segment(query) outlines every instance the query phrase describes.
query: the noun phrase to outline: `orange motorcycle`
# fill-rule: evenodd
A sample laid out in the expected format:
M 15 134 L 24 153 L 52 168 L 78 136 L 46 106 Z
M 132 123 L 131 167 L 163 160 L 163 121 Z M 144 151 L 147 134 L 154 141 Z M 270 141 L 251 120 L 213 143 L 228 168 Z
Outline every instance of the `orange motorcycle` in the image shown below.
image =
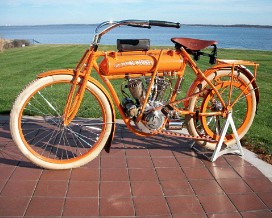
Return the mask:
M 48 169 L 64 169 L 82 166 L 97 157 L 103 148 L 109 153 L 114 134 L 116 121 L 115 106 L 128 129 L 139 136 L 152 136 L 158 134 L 192 139 L 206 148 L 214 150 L 220 138 L 221 131 L 229 113 L 232 112 L 239 140 L 247 133 L 253 121 L 259 99 L 259 90 L 256 82 L 257 64 L 249 61 L 235 60 L 223 60 L 217 59 L 217 42 L 188 38 L 172 38 L 174 49 L 150 49 L 150 41 L 146 39 L 117 39 L 117 51 L 99 51 L 100 38 L 114 28 L 121 26 L 148 28 L 154 26 L 180 28 L 180 23 L 161 21 L 126 20 L 117 22 L 104 22 L 97 26 L 92 44 L 82 57 L 75 69 L 69 69 L 55 70 L 42 73 L 21 92 L 15 101 L 11 114 L 10 126 L 13 139 L 24 155 L 35 164 Z M 201 56 L 207 56 L 212 67 L 203 71 L 197 66 L 196 62 Z M 224 144 L 231 147 L 236 141 L 233 132 L 227 131 L 224 137 Z M 186 79 L 188 74 L 191 81 L 189 86 Z M 185 72 L 187 64 L 191 70 Z

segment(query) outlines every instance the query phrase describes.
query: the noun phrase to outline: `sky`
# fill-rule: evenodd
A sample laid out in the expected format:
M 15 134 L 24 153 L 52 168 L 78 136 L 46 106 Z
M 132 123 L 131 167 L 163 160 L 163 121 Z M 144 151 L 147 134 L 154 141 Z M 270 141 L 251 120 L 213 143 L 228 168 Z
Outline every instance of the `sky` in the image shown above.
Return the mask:
M 0 0 L 0 26 L 11 25 L 35 25 L 58 24 L 94 24 L 109 20 L 114 20 L 114 21 L 130 19 L 151 20 L 163 20 L 175 22 L 179 22 L 183 24 L 221 24 L 225 25 L 240 24 L 263 25 L 272 25 L 272 0 Z

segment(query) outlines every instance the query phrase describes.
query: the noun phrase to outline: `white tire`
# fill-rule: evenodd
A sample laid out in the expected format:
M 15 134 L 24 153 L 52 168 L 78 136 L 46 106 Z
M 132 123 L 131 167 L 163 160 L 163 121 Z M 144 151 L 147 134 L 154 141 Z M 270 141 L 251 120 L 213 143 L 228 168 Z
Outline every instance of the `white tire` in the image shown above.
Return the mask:
M 49 169 L 66 169 L 79 167 L 89 162 L 99 155 L 107 142 L 112 130 L 112 115 L 112 109 L 108 99 L 104 93 L 97 86 L 90 82 L 88 82 L 82 103 L 75 117 L 68 126 L 63 126 L 62 117 L 67 97 L 73 77 L 69 75 L 54 75 L 35 80 L 26 87 L 19 95 L 14 103 L 10 118 L 10 128 L 12 137 L 17 146 L 26 157 L 35 164 L 41 167 Z M 80 78 L 77 83 L 81 83 Z
M 243 94 L 240 98 L 238 102 L 234 105 L 232 113 L 233 117 L 237 130 L 240 139 L 245 136 L 249 129 L 253 121 L 256 111 L 256 98 L 253 86 L 251 84 L 247 87 L 250 81 L 245 75 L 240 72 L 235 71 L 234 76 L 235 82 L 232 88 L 231 100 L 230 101 L 231 103 L 241 94 L 242 90 L 246 88 Z M 188 130 L 190 134 L 194 136 L 198 136 L 205 135 L 217 140 L 219 139 L 219 134 L 223 127 L 225 120 L 225 118 L 219 116 L 201 117 L 201 116 L 197 119 L 194 117 L 189 117 L 188 126 Z M 229 92 L 231 89 L 229 85 L 231 78 L 231 69 L 224 69 L 216 71 L 208 76 L 208 81 L 213 81 L 214 85 L 218 88 L 219 92 L 222 96 L 225 103 L 228 104 Z M 189 111 L 198 111 L 199 113 L 216 111 L 211 109 L 212 101 L 218 102 L 217 103 L 220 107 L 220 102 L 217 96 L 211 90 L 210 94 L 198 96 L 192 98 L 189 104 Z M 231 132 L 227 132 L 224 143 L 228 146 L 231 146 L 236 143 L 235 137 Z M 197 143 L 209 149 L 214 150 L 216 146 L 217 142 L 210 142 L 198 140 Z M 206 81 L 203 80 L 196 88 L 192 93 L 196 93 L 204 89 L 208 86 Z

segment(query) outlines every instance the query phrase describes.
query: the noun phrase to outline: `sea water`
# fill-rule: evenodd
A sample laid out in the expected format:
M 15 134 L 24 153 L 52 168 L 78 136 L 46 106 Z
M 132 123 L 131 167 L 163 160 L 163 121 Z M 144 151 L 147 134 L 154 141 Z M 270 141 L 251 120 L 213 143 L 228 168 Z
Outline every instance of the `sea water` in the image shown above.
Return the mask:
M 171 38 L 176 37 L 194 38 L 208 40 L 214 40 L 218 42 L 218 48 L 225 48 L 249 49 L 260 50 L 272 50 L 272 28 L 250 27 L 237 27 L 215 26 L 197 26 L 183 25 L 180 29 L 171 28 L 153 27 L 151 29 L 147 29 L 131 27 L 119 27 L 111 31 L 102 37 L 101 44 L 114 45 L 117 39 L 150 39 L 152 45 L 172 45 Z M 91 43 L 95 32 L 96 25 L 42 25 L 38 26 L 0 26 L 0 38 L 11 39 L 26 39 L 32 41 L 30 42 L 45 44 L 87 44 Z

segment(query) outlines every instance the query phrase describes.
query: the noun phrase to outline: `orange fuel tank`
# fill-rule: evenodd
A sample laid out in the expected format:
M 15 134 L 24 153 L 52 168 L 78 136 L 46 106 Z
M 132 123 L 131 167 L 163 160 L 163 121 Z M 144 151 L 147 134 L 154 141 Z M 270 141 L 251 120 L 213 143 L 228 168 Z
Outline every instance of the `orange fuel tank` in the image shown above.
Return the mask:
M 149 50 L 151 51 L 129 52 L 111 52 L 107 54 L 100 64 L 100 69 L 104 75 L 118 75 L 138 73 L 152 73 L 155 69 L 158 62 L 159 57 L 161 50 Z M 159 62 L 158 68 L 158 72 L 172 72 L 181 71 L 183 64 L 183 59 L 181 55 L 177 52 L 173 50 L 164 50 Z

